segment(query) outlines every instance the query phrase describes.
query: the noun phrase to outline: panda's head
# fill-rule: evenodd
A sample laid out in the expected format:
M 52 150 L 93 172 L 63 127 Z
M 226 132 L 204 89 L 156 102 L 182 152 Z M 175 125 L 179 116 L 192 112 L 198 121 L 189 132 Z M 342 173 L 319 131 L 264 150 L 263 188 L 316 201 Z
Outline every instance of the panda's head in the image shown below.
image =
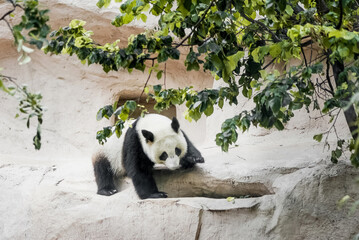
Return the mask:
M 182 132 L 179 128 L 178 120 L 174 117 L 172 121 L 166 117 L 159 115 L 152 114 L 147 116 L 139 122 L 140 124 L 142 137 L 141 137 L 143 149 L 145 153 L 149 158 L 152 162 L 166 165 L 170 170 L 174 170 L 180 168 L 180 159 L 186 154 L 187 150 L 187 143 Z

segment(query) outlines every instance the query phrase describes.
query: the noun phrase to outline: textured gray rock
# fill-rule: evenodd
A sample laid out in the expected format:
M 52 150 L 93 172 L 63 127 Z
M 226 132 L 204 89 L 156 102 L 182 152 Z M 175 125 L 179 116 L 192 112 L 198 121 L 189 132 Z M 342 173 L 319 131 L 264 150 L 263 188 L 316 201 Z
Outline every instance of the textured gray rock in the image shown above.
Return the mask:
M 139 200 L 135 193 L 130 180 L 126 179 L 121 192 L 110 197 L 97 195 L 91 167 L 85 160 L 74 163 L 62 164 L 58 166 L 33 166 L 14 164 L 1 165 L 0 172 L 1 189 L 0 193 L 1 199 L 0 210 L 3 214 L 0 220 L 0 234 L 3 239 L 351 239 L 359 230 L 359 214 L 349 215 L 347 210 L 338 209 L 336 202 L 343 196 L 348 194 L 355 198 L 359 198 L 358 189 L 353 183 L 354 176 L 358 176 L 357 170 L 345 163 L 334 165 L 323 163 L 296 169 L 285 169 L 280 173 L 274 168 L 270 170 L 260 170 L 252 176 L 245 175 L 234 177 L 237 173 L 234 166 L 231 171 L 223 170 L 229 177 L 225 179 L 217 179 L 211 172 L 213 159 L 192 171 L 176 171 L 171 177 L 165 170 L 156 170 L 156 176 L 160 189 L 170 193 L 169 199 Z M 266 194 L 260 197 L 237 198 L 232 202 L 228 202 L 225 197 L 238 194 L 236 187 L 231 190 L 229 186 L 243 186 L 248 192 Z M 211 194 L 217 198 L 200 197 L 203 193 L 206 195 Z M 262 189 L 272 189 L 273 192 L 264 193 Z M 217 195 L 222 187 L 222 196 Z M 257 180 L 262 176 L 262 184 Z M 207 184 L 202 183 L 207 179 Z

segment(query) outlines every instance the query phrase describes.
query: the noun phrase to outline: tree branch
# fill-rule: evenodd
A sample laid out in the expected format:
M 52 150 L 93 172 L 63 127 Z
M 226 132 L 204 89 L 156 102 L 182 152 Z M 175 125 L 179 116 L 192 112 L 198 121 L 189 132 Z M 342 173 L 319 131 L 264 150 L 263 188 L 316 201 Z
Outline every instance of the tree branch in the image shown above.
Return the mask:
M 343 6 L 343 0 L 339 0 L 340 14 L 339 18 L 339 22 L 336 27 L 337 31 L 338 30 L 341 28 L 343 20 L 343 11 L 344 13 Z
M 3 15 L 0 19 L 0 21 L 5 20 L 5 16 L 6 17 L 12 13 L 16 10 L 16 5 L 12 7 L 14 8 L 11 10 L 10 10 Z
M 144 86 L 142 91 L 138 99 L 138 103 L 140 101 L 143 94 L 145 90 L 145 88 L 146 88 L 151 76 L 153 69 L 151 69 L 151 70 L 147 79 Z M 154 66 L 154 58 L 152 61 L 152 68 Z
M 330 65 L 329 54 L 327 54 L 326 67 L 326 78 L 331 91 L 332 96 L 334 96 L 334 88 L 330 80 L 329 69 L 330 71 Z
M 306 67 L 308 67 L 307 60 L 302 46 L 301 49 L 301 50 L 305 64 Z
M 277 58 L 273 58 L 268 64 L 263 67 L 263 71 L 264 70 L 272 64 Z
M 315 1 L 316 3 L 317 10 L 319 15 L 322 16 L 328 13 L 329 11 L 329 9 L 325 1 L 326 0 L 317 0 Z
M 352 136 L 354 140 L 357 140 L 358 136 L 358 126 L 356 126 L 357 120 L 358 122 L 358 117 L 354 107 L 352 103 L 344 112 L 344 114 Z M 344 71 L 344 67 L 345 68 L 343 63 L 337 60 L 332 64 L 332 66 L 334 77 L 335 82 L 337 86 L 340 86 L 342 82 L 339 79 L 339 74 Z M 350 96 L 345 97 L 343 100 L 349 103 L 350 101 Z M 343 80 L 345 81 L 343 82 L 347 82 L 349 81 L 347 77 L 345 76 Z
M 274 42 L 280 42 L 281 40 L 272 30 L 263 23 L 259 21 L 254 20 L 246 15 L 243 11 L 239 11 L 240 14 L 243 18 L 252 23 L 260 25 L 263 29 L 267 31 L 272 35 Z
M 180 47 L 189 37 L 193 34 L 195 30 L 198 26 L 204 19 L 206 15 L 215 1 L 216 0 L 212 0 L 210 4 L 208 6 L 200 20 L 198 20 L 198 22 L 194 25 L 192 30 L 185 38 L 181 40 L 182 41 L 178 43 L 175 47 L 176 48 Z
M 12 4 L 13 8 L 14 9 L 10 10 L 3 15 L 0 19 L 0 21 L 5 19 L 5 17 L 9 15 L 15 11 L 17 7 L 22 8 L 20 9 L 24 10 L 24 7 L 20 6 L 22 5 L 16 4 L 12 1 L 8 1 Z

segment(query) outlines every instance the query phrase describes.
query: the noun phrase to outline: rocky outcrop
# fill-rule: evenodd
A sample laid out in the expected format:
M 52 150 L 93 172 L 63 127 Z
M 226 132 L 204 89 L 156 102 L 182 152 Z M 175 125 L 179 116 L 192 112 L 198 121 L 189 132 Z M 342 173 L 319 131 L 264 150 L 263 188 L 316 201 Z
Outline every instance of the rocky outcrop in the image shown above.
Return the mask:
M 193 170 L 179 171 L 169 174 L 167 170 L 159 169 L 155 174 L 160 189 L 169 193 L 169 198 L 165 199 L 139 200 L 129 179 L 125 179 L 121 186 L 121 192 L 110 197 L 97 195 L 91 167 L 86 160 L 46 167 L 14 164 L 8 164 L 0 166 L 1 196 L 0 210 L 3 214 L 0 223 L 0 233 L 3 239 L 351 239 L 359 230 L 359 212 L 349 215 L 347 209 L 338 209 L 337 201 L 347 194 L 359 199 L 358 188 L 353 183 L 354 176 L 358 176 L 357 170 L 345 163 L 333 165 L 324 162 L 296 168 L 278 168 L 267 165 L 267 169 L 258 169 L 250 174 L 238 174 L 237 169 L 241 167 L 241 163 L 233 164 L 230 170 L 224 168 L 220 171 L 213 172 L 213 165 L 218 165 L 216 159 L 206 156 L 208 161 Z M 228 195 L 238 197 L 231 201 L 227 201 Z M 218 177 L 224 173 L 227 177 Z

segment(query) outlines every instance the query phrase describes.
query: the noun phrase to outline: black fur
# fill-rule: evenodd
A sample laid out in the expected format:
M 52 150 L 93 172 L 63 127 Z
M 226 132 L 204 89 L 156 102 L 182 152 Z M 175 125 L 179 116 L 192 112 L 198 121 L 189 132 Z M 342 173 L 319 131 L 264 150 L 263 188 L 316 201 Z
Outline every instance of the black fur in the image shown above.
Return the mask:
M 182 131 L 187 143 L 187 152 L 185 156 L 180 160 L 180 165 L 185 169 L 195 167 L 193 166 L 197 163 L 204 163 L 204 159 L 198 149 L 195 148 L 195 147 L 184 132 Z
M 138 195 L 141 199 L 150 198 L 163 198 L 168 196 L 164 193 L 159 192 L 156 184 L 152 174 L 153 170 L 154 163 L 150 160 L 144 152 L 142 147 L 140 141 L 139 137 L 136 131 L 137 119 L 131 128 L 128 129 L 126 133 L 125 138 L 123 149 L 123 163 L 125 170 L 127 174 L 132 180 L 136 191 Z
M 173 117 L 171 125 L 172 129 L 177 133 L 178 133 L 179 127 L 179 123 L 176 117 Z
M 148 142 L 154 142 L 154 136 L 152 132 L 146 130 L 142 130 L 142 134 L 145 138 L 147 143 Z
M 94 170 L 97 186 L 98 184 L 98 194 L 108 196 L 116 193 L 117 191 L 114 182 L 114 174 L 111 168 L 110 162 L 108 160 L 105 156 L 100 155 L 94 163 Z

